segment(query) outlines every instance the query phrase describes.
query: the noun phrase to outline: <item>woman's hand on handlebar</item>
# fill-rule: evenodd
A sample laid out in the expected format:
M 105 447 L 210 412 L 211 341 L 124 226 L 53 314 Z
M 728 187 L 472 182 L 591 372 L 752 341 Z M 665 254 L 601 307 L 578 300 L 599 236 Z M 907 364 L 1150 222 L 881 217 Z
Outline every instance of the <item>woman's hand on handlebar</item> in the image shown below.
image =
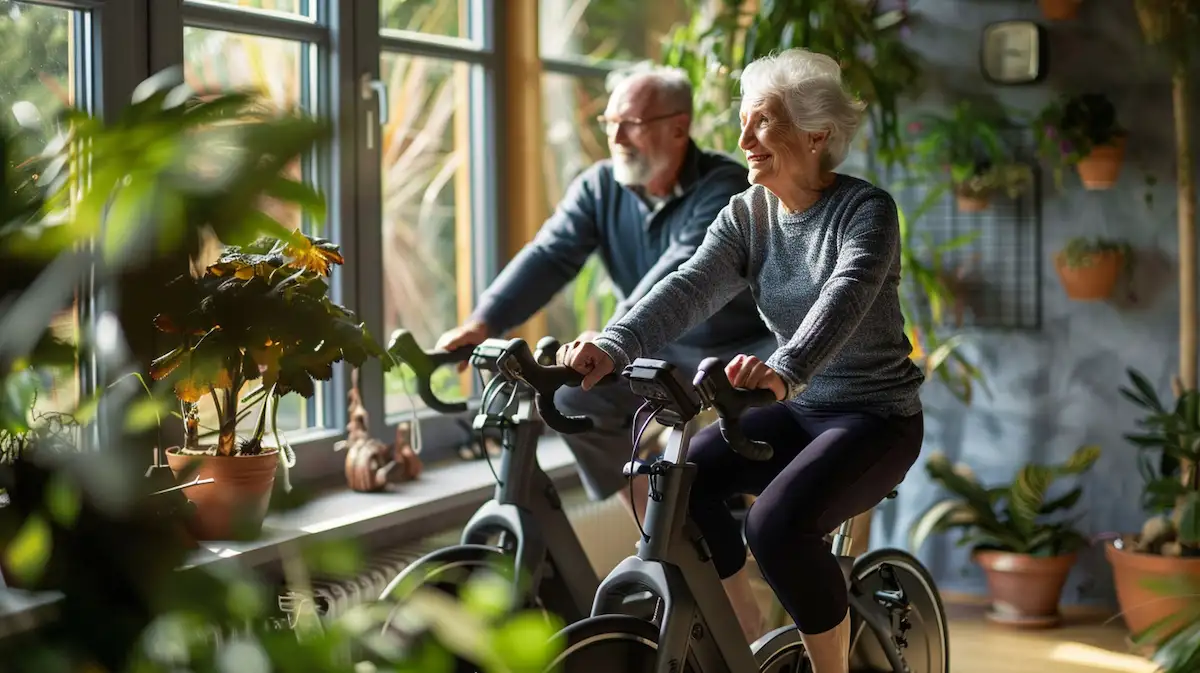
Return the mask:
M 739 354 L 726 365 L 725 372 L 733 388 L 752 389 L 766 388 L 771 390 L 775 395 L 777 400 L 782 400 L 786 394 L 786 386 L 780 376 L 766 364 L 753 355 Z
M 611 357 L 590 341 L 575 340 L 561 346 L 557 354 L 557 363 L 573 369 L 577 372 L 584 375 L 581 385 L 582 390 L 589 390 L 605 376 L 613 371 L 614 363 Z
M 452 351 L 462 347 L 470 347 L 477 346 L 488 338 L 490 331 L 485 322 L 477 320 L 471 320 L 446 332 L 439 338 L 435 346 L 437 350 Z M 468 361 L 463 361 L 456 364 L 456 370 L 461 373 L 468 367 Z

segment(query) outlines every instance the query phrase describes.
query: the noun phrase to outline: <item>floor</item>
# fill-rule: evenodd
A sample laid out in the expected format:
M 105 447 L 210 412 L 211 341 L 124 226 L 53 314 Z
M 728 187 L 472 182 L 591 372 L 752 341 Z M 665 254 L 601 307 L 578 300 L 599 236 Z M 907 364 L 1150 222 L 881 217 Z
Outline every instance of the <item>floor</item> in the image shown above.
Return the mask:
M 1131 654 L 1126 641 L 1127 632 L 1121 622 L 1095 613 L 1066 613 L 1064 624 L 1058 629 L 1034 631 L 1015 630 L 992 624 L 984 619 L 984 606 L 949 603 L 947 608 L 951 621 L 951 669 L 953 673 L 1085 673 L 1155 673 L 1156 667 L 1145 658 Z

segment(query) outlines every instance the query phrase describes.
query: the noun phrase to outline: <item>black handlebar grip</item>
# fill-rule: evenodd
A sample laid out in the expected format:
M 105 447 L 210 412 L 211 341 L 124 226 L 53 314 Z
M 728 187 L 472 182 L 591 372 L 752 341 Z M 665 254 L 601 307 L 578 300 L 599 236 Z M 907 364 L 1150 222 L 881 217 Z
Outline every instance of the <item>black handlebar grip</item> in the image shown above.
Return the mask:
M 705 387 L 720 418 L 719 425 L 723 436 L 732 450 L 748 459 L 756 461 L 765 461 L 773 458 L 773 448 L 767 443 L 746 438 L 742 432 L 740 422 L 742 413 L 748 408 L 766 406 L 777 401 L 775 393 L 769 389 L 735 389 L 729 381 L 724 370 L 724 364 L 717 358 L 711 357 L 705 359 L 700 365 L 695 383 Z
M 393 332 L 386 351 L 394 360 L 403 361 L 413 370 L 417 380 L 418 394 L 428 407 L 444 414 L 454 414 L 466 411 L 467 407 L 466 402 L 448 403 L 438 398 L 432 391 L 431 376 L 438 367 L 445 364 L 468 360 L 473 349 L 469 347 L 460 348 L 453 351 L 425 351 L 419 346 L 411 331 L 400 329 Z

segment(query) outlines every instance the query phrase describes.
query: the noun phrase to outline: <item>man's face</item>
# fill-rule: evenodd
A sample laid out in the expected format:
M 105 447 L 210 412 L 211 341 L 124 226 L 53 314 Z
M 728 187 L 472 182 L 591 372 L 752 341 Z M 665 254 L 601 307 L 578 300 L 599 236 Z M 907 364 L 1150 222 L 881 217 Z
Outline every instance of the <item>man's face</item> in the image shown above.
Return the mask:
M 671 164 L 672 154 L 678 152 L 681 138 L 686 138 L 686 116 L 664 105 L 653 86 L 653 82 L 647 78 L 635 78 L 622 83 L 613 91 L 604 114 L 608 144 L 613 162 L 615 179 L 622 184 L 630 186 L 643 186 L 656 177 Z

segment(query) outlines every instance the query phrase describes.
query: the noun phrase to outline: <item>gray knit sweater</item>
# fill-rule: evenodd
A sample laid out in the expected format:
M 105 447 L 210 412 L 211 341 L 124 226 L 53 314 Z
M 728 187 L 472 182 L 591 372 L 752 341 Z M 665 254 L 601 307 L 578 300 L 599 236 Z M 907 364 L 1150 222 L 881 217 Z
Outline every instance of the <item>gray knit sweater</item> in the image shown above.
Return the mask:
M 909 357 L 912 347 L 905 335 L 898 295 L 900 271 L 900 238 L 896 206 L 889 194 L 865 181 L 840 174 L 815 205 L 800 213 L 786 214 L 775 196 L 758 184 L 732 198 L 709 229 L 696 254 L 660 282 L 632 310 L 606 328 L 595 344 L 613 358 L 617 372 L 635 358 L 654 351 L 717 310 L 749 285 L 765 322 L 778 339 L 779 347 L 766 362 L 787 384 L 787 397 L 811 408 L 858 409 L 888 415 L 909 415 L 920 411 L 919 389 L 925 377 Z

